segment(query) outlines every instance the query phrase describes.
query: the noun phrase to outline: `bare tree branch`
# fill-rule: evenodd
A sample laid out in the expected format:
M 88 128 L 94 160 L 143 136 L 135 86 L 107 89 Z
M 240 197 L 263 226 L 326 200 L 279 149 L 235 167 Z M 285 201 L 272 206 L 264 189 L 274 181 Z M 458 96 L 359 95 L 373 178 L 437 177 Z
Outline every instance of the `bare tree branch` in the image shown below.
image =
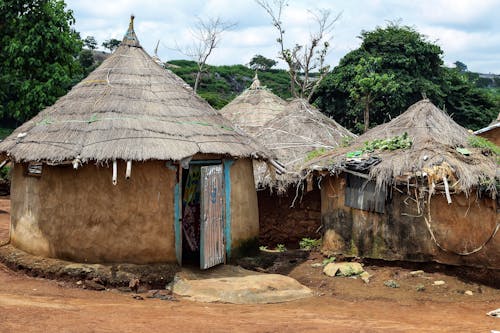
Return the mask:
M 182 48 L 176 45 L 176 50 L 197 62 L 198 70 L 193 89 L 196 94 L 201 78 L 201 76 L 206 67 L 207 60 L 219 43 L 224 32 L 229 30 L 236 26 L 237 23 L 227 22 L 218 17 L 214 18 L 210 17 L 205 19 L 198 18 L 195 27 L 190 31 L 195 40 L 190 46 Z
M 308 11 L 312 19 L 317 25 L 317 30 L 310 33 L 309 41 L 303 45 L 296 43 L 292 49 L 285 47 L 284 37 L 285 31 L 282 20 L 282 15 L 284 10 L 288 5 L 288 0 L 255 0 L 270 16 L 274 27 L 278 30 L 279 36 L 277 41 L 280 46 L 279 57 L 287 63 L 290 77 L 290 88 L 294 97 L 306 98 L 309 101 L 317 87 L 329 71 L 329 66 L 325 64 L 325 59 L 328 53 L 331 39 L 330 33 L 333 31 L 334 25 L 339 19 L 342 14 L 332 17 L 330 10 L 322 9 L 312 11 Z M 318 70 L 319 74 L 317 79 L 310 78 L 313 70 Z

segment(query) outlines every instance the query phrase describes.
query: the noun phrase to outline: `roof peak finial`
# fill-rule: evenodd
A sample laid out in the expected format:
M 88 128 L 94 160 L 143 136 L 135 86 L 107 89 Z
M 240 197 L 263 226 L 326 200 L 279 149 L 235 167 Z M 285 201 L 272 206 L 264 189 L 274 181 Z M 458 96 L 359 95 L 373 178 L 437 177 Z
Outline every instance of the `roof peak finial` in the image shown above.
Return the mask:
M 261 88 L 260 84 L 260 80 L 258 78 L 258 74 L 256 70 L 253 80 L 253 81 L 250 87 L 250 89 L 259 89 Z
M 122 41 L 121 45 L 126 45 L 131 46 L 140 47 L 139 41 L 135 33 L 134 28 L 134 22 L 135 16 L 131 13 L 130 19 L 129 26 L 127 31 Z

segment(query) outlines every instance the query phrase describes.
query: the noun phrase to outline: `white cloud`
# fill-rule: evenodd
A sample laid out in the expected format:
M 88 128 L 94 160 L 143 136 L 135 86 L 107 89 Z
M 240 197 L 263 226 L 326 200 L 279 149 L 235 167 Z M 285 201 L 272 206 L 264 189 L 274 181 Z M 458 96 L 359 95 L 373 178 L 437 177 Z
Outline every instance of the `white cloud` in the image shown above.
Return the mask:
M 444 51 L 444 60 L 448 63 L 460 60 L 466 63 L 470 70 L 500 73 L 500 21 L 497 16 L 500 11 L 500 0 L 425 0 L 413 1 L 387 0 L 342 1 L 318 0 L 313 3 L 305 0 L 291 0 L 284 13 L 283 20 L 285 27 L 285 41 L 289 47 L 296 42 L 302 43 L 308 40 L 309 32 L 315 28 L 306 9 L 329 8 L 333 15 L 343 12 L 341 19 L 336 25 L 333 34 L 332 52 L 327 59 L 335 65 L 343 55 L 359 46 L 360 41 L 357 37 L 362 30 L 372 30 L 377 26 L 384 26 L 387 21 L 402 19 L 402 24 L 413 26 L 418 31 L 428 36 L 431 41 L 437 40 Z M 207 0 L 203 2 L 196 0 L 116 0 L 112 1 L 92 0 L 81 1 L 75 0 L 67 0 L 68 8 L 73 10 L 77 21 L 76 28 L 82 36 L 93 35 L 101 44 L 105 39 L 114 38 L 121 39 L 127 28 L 130 13 L 136 14 L 136 32 L 144 48 L 150 53 L 157 40 L 161 40 L 159 51 L 160 57 L 167 59 L 177 58 L 182 56 L 171 49 L 176 43 L 186 45 L 190 40 L 189 28 L 193 26 L 197 17 L 219 16 L 225 20 L 239 23 L 235 28 L 224 35 L 220 46 L 209 59 L 209 63 L 222 64 L 247 63 L 254 54 L 259 54 L 276 59 L 278 47 L 276 40 L 277 34 L 266 12 L 252 0 Z

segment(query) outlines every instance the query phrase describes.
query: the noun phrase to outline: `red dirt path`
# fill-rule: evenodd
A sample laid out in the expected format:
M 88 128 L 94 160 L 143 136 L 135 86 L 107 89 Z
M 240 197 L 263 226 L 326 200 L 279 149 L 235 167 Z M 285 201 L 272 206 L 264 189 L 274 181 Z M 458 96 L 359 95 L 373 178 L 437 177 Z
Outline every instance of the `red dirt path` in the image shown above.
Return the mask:
M 305 283 L 310 281 L 314 290 L 324 295 L 304 300 L 280 304 L 260 305 L 241 305 L 196 303 L 184 300 L 176 302 L 153 299 L 138 300 L 132 299 L 130 294 L 109 291 L 101 292 L 78 289 L 74 284 L 29 277 L 21 273 L 12 271 L 0 264 L 0 332 L 229 332 L 459 332 L 487 332 L 500 329 L 500 319 L 487 317 L 484 313 L 500 307 L 500 291 L 482 286 L 483 293 L 472 296 L 459 295 L 451 298 L 445 293 L 435 293 L 430 289 L 423 298 L 413 290 L 402 288 L 396 291 L 380 285 L 376 280 L 365 286 L 360 280 L 341 278 L 332 279 L 318 275 L 318 268 L 310 268 L 310 263 L 306 262 L 289 274 Z M 8 236 L 9 216 L 0 212 L 0 244 Z M 375 274 L 381 278 L 393 273 L 394 268 L 378 268 Z M 448 276 L 444 277 L 451 289 L 460 287 L 461 282 Z M 9 210 L 9 200 L 0 199 L 0 211 Z M 442 276 L 431 275 L 433 279 Z M 320 285 L 315 284 L 322 279 Z

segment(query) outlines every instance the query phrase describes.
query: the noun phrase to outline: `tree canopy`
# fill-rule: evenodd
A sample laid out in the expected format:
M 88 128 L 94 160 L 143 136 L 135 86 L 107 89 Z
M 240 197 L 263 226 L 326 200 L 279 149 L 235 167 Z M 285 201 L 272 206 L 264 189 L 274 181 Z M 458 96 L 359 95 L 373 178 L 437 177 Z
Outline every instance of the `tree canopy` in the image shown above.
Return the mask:
M 315 94 L 315 101 L 322 110 L 350 129 L 360 132 L 364 124 L 366 105 L 359 96 L 371 94 L 369 107 L 370 123 L 374 125 L 388 121 L 402 113 L 411 105 L 425 96 L 438 106 L 445 109 L 460 125 L 473 129 L 477 129 L 488 124 L 497 112 L 490 97 L 475 87 L 459 69 L 444 67 L 441 57 L 443 52 L 439 46 L 429 41 L 421 34 L 411 27 L 391 23 L 385 27 L 379 27 L 372 31 L 363 31 L 360 36 L 362 43 L 359 48 L 348 53 L 325 79 Z M 376 66 L 368 66 L 371 77 L 361 71 L 368 64 L 373 63 L 376 58 Z
M 113 38 L 112 38 L 103 42 L 102 45 L 104 48 L 111 50 L 109 51 L 112 52 L 120 45 L 121 41 L 117 39 Z
M 253 56 L 249 63 L 250 67 L 251 68 L 255 70 L 267 71 L 273 67 L 277 64 L 277 61 L 265 57 L 261 55 L 257 54 L 258 55 Z
M 2 0 L 0 4 L 0 44 L 2 48 L 0 55 L 0 114 L 3 124 L 22 122 L 33 116 L 45 107 L 54 103 L 58 97 L 64 94 L 80 76 L 81 68 L 76 58 L 82 46 L 78 34 L 71 28 L 74 23 L 74 18 L 71 10 L 67 10 L 64 1 L 58 0 Z

